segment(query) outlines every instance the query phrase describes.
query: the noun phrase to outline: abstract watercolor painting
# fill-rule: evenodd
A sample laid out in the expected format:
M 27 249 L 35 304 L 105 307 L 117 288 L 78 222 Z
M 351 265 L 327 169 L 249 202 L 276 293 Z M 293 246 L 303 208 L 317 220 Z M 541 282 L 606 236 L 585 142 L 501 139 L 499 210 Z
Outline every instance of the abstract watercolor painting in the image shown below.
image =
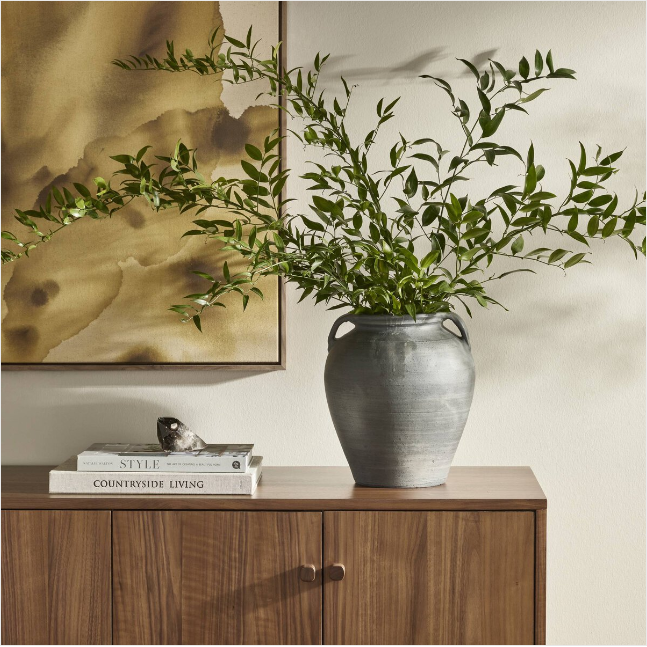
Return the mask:
M 95 176 L 108 177 L 117 166 L 108 156 L 137 150 L 150 143 L 154 154 L 169 155 L 178 139 L 195 149 L 203 175 L 238 176 L 246 142 L 258 145 L 279 125 L 279 111 L 255 97 L 261 89 L 229 86 L 212 77 L 183 74 L 125 72 L 110 63 L 115 58 L 147 52 L 162 54 L 167 38 L 197 53 L 204 49 L 211 31 L 218 26 L 232 36 L 244 35 L 251 24 L 267 51 L 280 40 L 279 2 L 8 2 L 2 3 L 2 229 L 12 229 L 14 208 L 33 209 L 53 184 L 90 183 Z M 61 368 L 191 365 L 248 365 L 278 367 L 283 361 L 281 287 L 276 277 L 267 278 L 260 286 L 266 298 L 252 300 L 244 314 L 238 298 L 204 317 L 202 334 L 192 324 L 183 324 L 167 307 L 202 289 L 201 279 L 190 270 L 201 270 L 217 276 L 225 259 L 235 269 L 241 257 L 218 252 L 219 243 L 194 236 L 180 237 L 191 225 L 192 216 L 172 210 L 156 213 L 144 201 L 130 205 L 110 220 L 80 222 L 23 260 L 2 267 L 2 359 L 4 367 Z

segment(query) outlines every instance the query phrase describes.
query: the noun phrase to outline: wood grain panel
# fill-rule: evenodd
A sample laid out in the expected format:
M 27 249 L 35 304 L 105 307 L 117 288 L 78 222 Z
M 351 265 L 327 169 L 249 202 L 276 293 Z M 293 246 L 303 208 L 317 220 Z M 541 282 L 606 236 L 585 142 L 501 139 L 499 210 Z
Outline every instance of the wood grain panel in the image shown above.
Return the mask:
M 7 466 L 2 468 L 2 509 L 66 509 L 149 510 L 430 510 L 533 510 L 546 508 L 546 497 L 529 467 L 452 467 L 446 484 L 437 487 L 409 489 L 373 488 L 355 486 L 349 469 L 344 467 L 264 467 L 262 478 L 254 495 L 105 495 L 48 494 L 48 466 Z
M 534 513 L 528 512 L 325 512 L 324 518 L 324 635 L 326 644 L 532 644 L 534 640 Z M 346 573 L 343 581 L 333 582 L 326 571 L 333 562 L 345 564 Z
M 539 510 L 535 512 L 535 526 L 536 530 L 535 547 L 535 644 L 542 645 L 546 645 L 546 592 L 547 538 L 547 510 Z
M 48 551 L 48 512 L 32 511 L 2 511 L 2 644 L 49 644 Z
M 105 644 L 111 642 L 111 598 L 110 513 L 90 511 L 2 511 L 2 643 L 7 644 Z
M 310 512 L 166 512 L 115 512 L 113 524 L 114 570 L 114 636 L 116 644 L 320 644 L 321 637 L 321 514 Z M 298 577 L 301 564 L 316 564 L 317 574 L 314 582 L 304 582 Z M 162 616 L 168 617 L 163 627 L 156 624 Z M 163 568 L 163 559 L 172 565 L 168 568 Z
M 181 566 L 182 542 L 181 513 L 143 512 L 113 512 L 113 638 L 115 644 L 180 644 L 182 635 L 181 618 Z

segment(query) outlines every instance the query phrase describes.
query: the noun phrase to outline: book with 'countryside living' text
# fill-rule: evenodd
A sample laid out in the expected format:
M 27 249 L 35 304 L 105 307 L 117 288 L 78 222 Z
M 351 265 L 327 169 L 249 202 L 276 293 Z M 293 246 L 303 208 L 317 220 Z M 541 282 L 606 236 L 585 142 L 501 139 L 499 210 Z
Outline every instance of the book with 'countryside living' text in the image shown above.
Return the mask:
M 196 494 L 233 494 L 246 495 L 253 494 L 261 477 L 262 471 L 262 457 L 253 457 L 247 471 L 243 473 L 226 473 L 222 472 L 200 473 L 156 472 L 100 472 L 78 471 L 76 467 L 77 457 L 73 457 L 49 472 L 49 493 L 92 494 Z

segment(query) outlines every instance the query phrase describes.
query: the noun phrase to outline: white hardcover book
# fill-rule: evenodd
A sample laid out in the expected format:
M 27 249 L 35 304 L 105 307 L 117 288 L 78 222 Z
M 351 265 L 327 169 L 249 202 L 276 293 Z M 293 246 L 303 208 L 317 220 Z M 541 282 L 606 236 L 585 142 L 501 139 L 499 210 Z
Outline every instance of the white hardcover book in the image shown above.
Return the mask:
M 253 457 L 246 473 L 218 473 L 182 474 L 170 472 L 143 473 L 123 472 L 96 472 L 80 471 L 76 469 L 77 457 L 75 455 L 49 473 L 49 493 L 100 494 L 194 494 L 198 495 L 219 494 L 239 494 L 246 495 L 253 494 L 261 477 L 262 469 L 262 457 Z
M 245 473 L 252 458 L 253 445 L 208 445 L 204 449 L 190 452 L 169 453 L 162 451 L 160 444 L 96 443 L 77 456 L 77 471 L 134 472 L 180 472 L 184 473 L 227 472 Z

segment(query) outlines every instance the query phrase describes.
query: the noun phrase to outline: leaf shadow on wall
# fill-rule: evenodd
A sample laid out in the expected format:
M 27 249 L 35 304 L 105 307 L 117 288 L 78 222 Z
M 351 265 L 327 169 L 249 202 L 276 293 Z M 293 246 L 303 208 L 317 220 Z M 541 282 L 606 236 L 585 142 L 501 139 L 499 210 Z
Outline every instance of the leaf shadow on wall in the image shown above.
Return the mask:
M 518 383 L 535 381 L 540 377 L 547 382 L 565 382 L 564 399 L 587 398 L 590 391 L 598 389 L 602 381 L 612 379 L 615 387 L 630 391 L 640 385 L 636 375 L 644 364 L 644 356 L 639 361 L 634 350 L 644 348 L 645 330 L 645 317 L 635 317 L 636 303 L 619 303 L 617 288 L 619 284 L 636 284 L 644 295 L 644 269 L 618 245 L 606 244 L 594 249 L 594 265 L 574 268 L 565 277 L 540 268 L 537 276 L 519 275 L 500 282 L 491 295 L 508 308 L 508 312 L 492 306 L 487 312 L 473 307 L 474 320 L 458 309 L 472 335 L 472 348 L 477 370 L 477 396 L 480 383 L 497 383 L 502 405 Z M 501 271 L 514 268 L 511 263 L 502 263 Z M 509 406 L 518 407 L 513 401 Z
M 446 46 L 428 49 L 415 56 L 407 58 L 392 66 L 377 66 L 347 67 L 354 55 L 330 56 L 324 66 L 322 76 L 328 78 L 341 75 L 350 83 L 361 81 L 381 81 L 385 85 L 397 82 L 409 82 L 425 72 L 429 72 L 428 68 L 450 57 L 446 52 Z M 477 53 L 469 59 L 479 70 L 486 69 L 489 61 L 497 52 L 499 48 L 494 48 Z M 466 68 L 461 71 L 459 66 L 445 72 L 436 72 L 440 77 L 449 78 L 469 77 L 473 74 Z

